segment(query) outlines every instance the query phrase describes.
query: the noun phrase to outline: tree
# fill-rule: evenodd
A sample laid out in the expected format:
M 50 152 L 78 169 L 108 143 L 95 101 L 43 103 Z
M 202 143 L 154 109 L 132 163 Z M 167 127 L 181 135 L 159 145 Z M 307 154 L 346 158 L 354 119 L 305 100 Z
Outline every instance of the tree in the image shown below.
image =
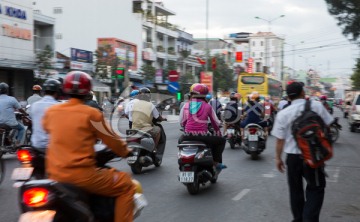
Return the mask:
M 352 85 L 353 89 L 358 90 L 360 90 L 360 58 L 358 58 L 357 61 L 356 67 L 354 68 L 354 72 L 352 76 L 351 75 Z
M 54 54 L 52 48 L 48 45 L 46 45 L 44 49 L 45 50 L 38 51 L 36 55 L 36 63 L 38 67 L 41 74 L 45 74 L 45 70 L 47 69 L 51 69 L 52 67 L 52 60 L 54 56 Z
M 329 13 L 335 17 L 338 21 L 338 25 L 342 27 L 343 29 L 343 34 L 346 36 L 350 37 L 351 40 L 356 41 L 360 44 L 360 1 L 358 0 L 345 0 L 347 1 L 339 0 L 325 0 L 328 6 Z
M 102 46 L 99 46 L 95 53 L 95 55 L 97 59 L 95 67 L 96 67 L 96 74 L 98 78 L 108 78 L 108 71 L 107 67 L 110 66 L 110 71 L 112 75 L 114 71 L 115 71 L 119 64 L 119 60 L 114 51 L 111 45 L 106 45 Z
M 156 70 L 152 65 L 147 64 L 143 64 L 141 68 L 141 70 L 144 74 L 145 76 L 145 80 L 149 81 L 154 82 Z
M 234 77 L 233 70 L 229 68 L 224 59 L 220 54 L 216 55 L 215 54 L 216 62 L 216 67 L 214 71 L 212 68 L 212 63 L 213 57 L 208 58 L 207 66 L 209 71 L 213 71 L 213 91 L 216 92 L 220 89 L 225 90 L 227 90 L 231 88 L 234 88 Z

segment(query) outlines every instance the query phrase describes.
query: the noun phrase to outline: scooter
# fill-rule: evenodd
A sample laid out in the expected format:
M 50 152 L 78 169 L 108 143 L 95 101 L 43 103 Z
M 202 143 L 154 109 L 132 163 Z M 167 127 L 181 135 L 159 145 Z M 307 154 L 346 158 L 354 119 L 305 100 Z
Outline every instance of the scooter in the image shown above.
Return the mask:
M 243 148 L 246 153 L 250 155 L 252 160 L 256 160 L 260 154 L 266 147 L 266 138 L 264 130 L 260 125 L 256 124 L 248 124 L 244 129 L 244 144 L 245 146 Z
M 70 184 L 60 183 L 50 179 L 32 180 L 32 171 L 25 168 L 35 168 L 31 164 L 30 167 L 15 168 L 13 172 L 12 179 L 16 181 L 14 187 L 20 187 L 20 199 L 19 201 L 22 214 L 19 219 L 19 222 L 48 222 L 46 221 L 61 222 L 75 221 L 82 222 L 106 222 L 114 220 L 114 211 L 115 201 L 114 197 L 107 197 L 88 193 L 81 189 Z M 95 146 L 96 154 L 96 161 L 99 168 L 108 168 L 106 164 L 117 157 L 114 153 L 105 146 Z M 137 217 L 141 211 L 147 204 L 145 197 L 139 193 L 134 194 L 134 217 Z M 34 156 L 29 155 L 27 160 L 30 164 Z M 27 155 L 23 153 L 24 157 Z M 25 158 L 23 162 L 26 163 Z
M 241 145 L 242 140 L 241 133 L 239 127 L 240 126 L 236 126 L 233 124 L 229 124 L 227 128 L 227 138 L 226 138 L 228 143 L 230 144 L 230 148 L 233 149 L 234 149 L 236 144 Z

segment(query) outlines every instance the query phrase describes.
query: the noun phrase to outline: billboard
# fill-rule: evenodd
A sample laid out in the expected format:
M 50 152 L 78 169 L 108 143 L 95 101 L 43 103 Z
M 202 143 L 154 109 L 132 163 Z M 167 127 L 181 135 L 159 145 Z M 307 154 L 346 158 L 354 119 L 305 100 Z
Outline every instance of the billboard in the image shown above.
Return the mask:
M 71 48 L 70 64 L 70 68 L 72 69 L 81 70 L 92 71 L 93 69 L 93 53 L 90 51 L 83 50 L 74 48 Z
M 200 83 L 203 84 L 207 85 L 209 89 L 209 92 L 213 92 L 213 72 L 201 72 L 200 77 Z

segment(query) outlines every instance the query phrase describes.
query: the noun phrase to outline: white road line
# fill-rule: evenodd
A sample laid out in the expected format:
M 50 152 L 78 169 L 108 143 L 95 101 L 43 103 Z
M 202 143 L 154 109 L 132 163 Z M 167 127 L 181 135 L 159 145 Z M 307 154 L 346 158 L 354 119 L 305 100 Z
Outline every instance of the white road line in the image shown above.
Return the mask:
M 231 199 L 234 201 L 238 201 L 244 197 L 245 195 L 251 191 L 251 189 L 244 189 L 233 198 Z
M 337 183 L 339 178 L 340 171 L 340 167 L 336 167 L 335 169 L 330 169 L 332 170 L 326 169 L 326 171 L 329 171 L 334 173 L 329 173 L 329 178 L 327 178 L 327 182 L 332 182 Z

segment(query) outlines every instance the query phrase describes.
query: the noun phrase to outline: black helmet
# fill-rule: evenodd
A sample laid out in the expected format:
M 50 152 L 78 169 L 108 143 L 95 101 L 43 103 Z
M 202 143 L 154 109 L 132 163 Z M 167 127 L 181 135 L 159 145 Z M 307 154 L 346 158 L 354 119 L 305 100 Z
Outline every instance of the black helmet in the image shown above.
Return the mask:
M 139 99 L 143 100 L 148 101 L 150 102 L 151 98 L 151 92 L 149 88 L 145 87 L 141 88 L 139 90 Z
M 61 85 L 60 81 L 59 81 L 55 79 L 49 79 L 45 81 L 43 85 L 43 90 L 46 91 L 56 92 L 60 92 L 61 86 Z
M 9 87 L 6 83 L 2 82 L 0 84 L 0 94 L 7 94 L 8 92 Z

